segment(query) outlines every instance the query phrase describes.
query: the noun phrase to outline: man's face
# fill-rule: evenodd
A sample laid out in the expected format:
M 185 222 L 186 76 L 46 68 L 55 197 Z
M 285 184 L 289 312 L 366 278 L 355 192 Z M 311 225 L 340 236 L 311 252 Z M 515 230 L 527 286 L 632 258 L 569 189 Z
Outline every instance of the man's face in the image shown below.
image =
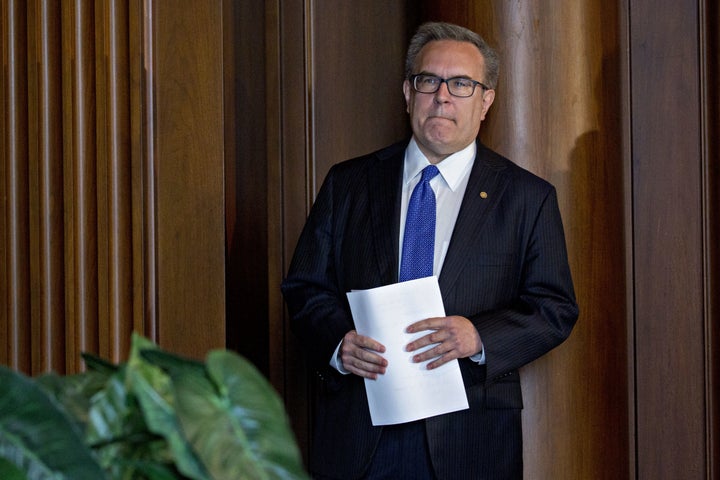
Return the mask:
M 457 97 L 450 94 L 445 83 L 442 83 L 438 91 L 430 94 L 416 92 L 408 79 L 403 85 L 403 89 L 414 136 L 421 150 L 431 163 L 437 163 L 472 143 L 478 135 L 481 123 L 494 99 L 494 90 L 485 91 L 478 85 L 471 97 Z M 424 46 L 416 58 L 414 74 L 423 73 L 447 79 L 455 77 L 464 77 L 484 82 L 484 58 L 476 47 L 471 43 L 448 40 L 431 41 Z

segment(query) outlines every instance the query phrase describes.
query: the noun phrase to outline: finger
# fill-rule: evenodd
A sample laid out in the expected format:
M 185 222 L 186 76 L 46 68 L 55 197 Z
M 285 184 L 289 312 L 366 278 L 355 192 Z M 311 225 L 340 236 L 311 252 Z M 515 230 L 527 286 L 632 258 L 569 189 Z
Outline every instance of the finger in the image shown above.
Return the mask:
M 379 374 L 384 374 L 386 370 L 386 363 L 383 358 L 383 363 L 368 362 L 355 357 L 351 357 L 342 363 L 347 371 L 366 378 L 376 379 Z
M 377 374 L 384 374 L 387 366 L 387 360 L 377 353 L 361 346 L 364 345 L 370 345 L 381 350 L 385 350 L 383 346 L 369 338 L 356 335 L 346 335 L 346 340 L 341 347 L 340 358 L 343 366 L 347 371 L 366 378 L 377 378 Z
M 373 351 L 353 346 L 352 346 L 341 352 L 341 358 L 351 362 L 355 360 L 369 364 L 384 366 L 388 363 L 387 362 L 384 357 Z
M 454 359 L 458 357 L 452 357 L 448 355 L 442 355 L 436 359 L 431 362 L 427 364 L 426 369 L 431 370 L 437 368 Z
M 369 337 L 357 334 L 354 330 L 347 333 L 343 342 L 351 346 L 353 345 L 359 347 L 357 348 L 372 350 L 381 353 L 385 353 L 385 346 L 373 339 Z
M 427 330 L 436 330 L 442 328 L 445 324 L 445 319 L 448 317 L 433 317 L 421 320 L 410 325 L 406 329 L 406 333 L 415 333 Z
M 407 344 L 405 348 L 407 352 L 412 352 L 432 344 L 437 344 L 445 342 L 448 338 L 446 332 L 442 331 L 432 331 L 428 333 L 428 334 L 414 340 L 408 344 Z
M 375 380 L 380 375 L 385 375 L 385 369 L 383 368 L 373 369 L 375 368 L 367 369 L 361 367 L 363 366 L 353 366 L 346 369 L 350 372 L 361 377 Z
M 436 361 L 434 360 L 441 357 L 445 359 L 444 363 L 458 357 L 458 352 L 450 347 L 445 343 L 440 343 L 433 347 L 419 353 L 413 356 L 413 360 L 416 364 L 430 360 Z

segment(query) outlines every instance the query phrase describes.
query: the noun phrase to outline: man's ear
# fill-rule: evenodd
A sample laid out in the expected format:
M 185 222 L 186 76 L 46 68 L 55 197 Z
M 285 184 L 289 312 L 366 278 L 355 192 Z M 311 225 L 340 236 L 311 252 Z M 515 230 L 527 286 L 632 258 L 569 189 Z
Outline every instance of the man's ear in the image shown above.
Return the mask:
M 483 92 L 482 105 L 482 111 L 481 120 L 485 121 L 485 117 L 490 107 L 494 101 L 495 95 L 495 89 L 491 89 Z
M 412 93 L 412 89 L 409 80 L 406 79 L 403 83 L 403 92 L 406 102 L 406 112 L 410 114 L 410 101 Z

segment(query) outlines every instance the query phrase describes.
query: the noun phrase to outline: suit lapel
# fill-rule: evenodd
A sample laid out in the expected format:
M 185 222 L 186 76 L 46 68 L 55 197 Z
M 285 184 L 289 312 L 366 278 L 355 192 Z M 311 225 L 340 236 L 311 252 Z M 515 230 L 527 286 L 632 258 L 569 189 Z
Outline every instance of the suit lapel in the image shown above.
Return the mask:
M 478 142 L 477 154 L 470 175 L 460 210 L 456 222 L 451 240 L 443 265 L 439 280 L 441 291 L 446 292 L 451 291 L 465 264 L 465 252 L 471 248 L 475 248 L 475 240 L 484 226 L 489 212 L 496 206 L 502 196 L 509 181 L 505 166 L 495 160 L 491 153 Z
M 382 284 L 389 284 L 397 282 L 398 260 L 399 251 L 398 249 L 400 201 L 404 153 L 407 143 L 397 145 L 393 148 L 378 153 L 377 160 L 368 173 L 369 191 L 369 202 L 372 226 L 374 234 L 374 252 Z

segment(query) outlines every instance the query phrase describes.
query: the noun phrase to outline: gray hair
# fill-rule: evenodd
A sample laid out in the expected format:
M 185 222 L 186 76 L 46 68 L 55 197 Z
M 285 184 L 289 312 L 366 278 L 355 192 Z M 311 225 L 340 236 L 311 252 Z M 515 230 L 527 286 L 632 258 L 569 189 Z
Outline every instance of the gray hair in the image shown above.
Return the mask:
M 466 28 L 453 24 L 441 22 L 429 22 L 421 25 L 410 41 L 407 52 L 405 66 L 405 78 L 409 80 L 414 71 L 417 56 L 425 45 L 432 41 L 441 40 L 451 40 L 471 43 L 477 47 L 485 61 L 485 78 L 480 80 L 492 89 L 496 89 L 499 73 L 499 57 L 495 50 L 488 45 L 480 35 Z

